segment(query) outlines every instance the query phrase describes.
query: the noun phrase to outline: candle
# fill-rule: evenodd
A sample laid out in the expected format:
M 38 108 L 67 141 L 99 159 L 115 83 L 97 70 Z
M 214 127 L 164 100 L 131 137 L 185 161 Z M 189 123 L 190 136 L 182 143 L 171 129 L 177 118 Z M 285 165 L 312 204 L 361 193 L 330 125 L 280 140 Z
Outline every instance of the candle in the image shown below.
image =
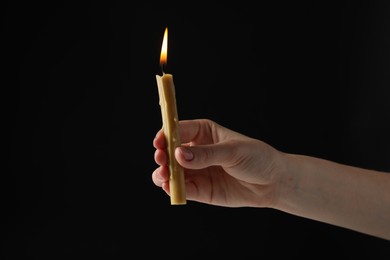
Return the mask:
M 159 104 L 161 109 L 163 129 L 167 145 L 168 159 L 168 166 L 170 179 L 169 180 L 171 205 L 179 205 L 186 204 L 186 198 L 184 176 L 184 170 L 174 157 L 175 148 L 181 144 L 178 128 L 178 117 L 176 101 L 175 88 L 172 74 L 168 74 L 164 72 L 164 68 L 167 63 L 168 35 L 168 27 L 165 31 L 161 50 L 160 63 L 162 70 L 162 76 L 156 75 L 159 97 Z

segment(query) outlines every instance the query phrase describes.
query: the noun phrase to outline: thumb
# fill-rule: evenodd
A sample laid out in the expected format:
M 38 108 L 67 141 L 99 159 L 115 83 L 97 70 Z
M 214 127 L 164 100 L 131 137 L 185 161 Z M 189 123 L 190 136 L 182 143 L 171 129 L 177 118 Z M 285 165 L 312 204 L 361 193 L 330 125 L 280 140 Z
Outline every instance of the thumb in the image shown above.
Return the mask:
M 175 157 L 179 163 L 184 167 L 190 169 L 199 169 L 217 165 L 224 166 L 222 167 L 232 166 L 234 163 L 237 152 L 236 146 L 230 144 L 224 143 L 218 143 L 218 144 L 199 146 L 180 146 L 175 149 Z

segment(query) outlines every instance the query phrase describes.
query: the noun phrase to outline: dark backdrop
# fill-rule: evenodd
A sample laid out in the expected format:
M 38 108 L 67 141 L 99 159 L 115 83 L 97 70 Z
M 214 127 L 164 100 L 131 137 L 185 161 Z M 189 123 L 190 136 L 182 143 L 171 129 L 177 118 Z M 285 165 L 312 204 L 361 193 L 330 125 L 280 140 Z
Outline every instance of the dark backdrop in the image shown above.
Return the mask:
M 311 258 L 319 256 L 382 259 L 389 258 L 389 242 L 349 230 L 267 209 L 235 209 L 216 207 L 190 202 L 185 206 L 171 206 L 165 193 L 153 185 L 150 174 L 156 167 L 152 139 L 162 124 L 155 75 L 159 70 L 159 57 L 164 27 L 169 26 L 168 72 L 174 73 L 179 119 L 209 118 L 244 134 L 264 140 L 282 151 L 316 156 L 361 167 L 390 171 L 390 14 L 389 1 L 343 2 L 279 1 L 254 3 L 241 1 L 233 3 L 186 2 L 172 3 L 168 1 L 135 3 L 131 1 L 84 2 L 2 1 L 2 60 L 3 139 L 6 158 L 1 176 L 2 198 L 1 246 L 3 259 L 44 259 L 66 259 L 103 257 L 107 259 L 160 256 L 175 259 L 187 257 L 274 257 L 283 256 Z

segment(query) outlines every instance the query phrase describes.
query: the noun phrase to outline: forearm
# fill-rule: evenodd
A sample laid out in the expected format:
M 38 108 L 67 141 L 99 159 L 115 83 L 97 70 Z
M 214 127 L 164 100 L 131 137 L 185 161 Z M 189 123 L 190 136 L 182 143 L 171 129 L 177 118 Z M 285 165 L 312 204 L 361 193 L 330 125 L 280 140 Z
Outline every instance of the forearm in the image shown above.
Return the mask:
M 390 239 L 390 174 L 348 166 L 321 159 L 306 156 L 286 154 L 287 160 L 287 170 L 281 184 L 279 200 L 275 206 L 278 209 L 296 215 L 343 227 L 382 238 Z

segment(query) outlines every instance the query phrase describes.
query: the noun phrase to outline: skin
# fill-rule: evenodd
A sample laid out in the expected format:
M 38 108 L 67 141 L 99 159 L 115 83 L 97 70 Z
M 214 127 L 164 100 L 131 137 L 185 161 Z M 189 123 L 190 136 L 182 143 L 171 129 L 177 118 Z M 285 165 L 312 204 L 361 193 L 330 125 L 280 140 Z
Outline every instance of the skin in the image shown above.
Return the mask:
M 175 158 L 184 168 L 186 184 L 186 195 L 188 200 L 214 205 L 229 207 L 245 207 L 272 208 L 307 218 L 339 226 L 384 239 L 390 240 L 390 173 L 349 166 L 318 158 L 296 154 L 291 154 L 280 151 L 260 140 L 252 138 L 231 130 L 207 119 L 183 120 L 179 122 L 179 129 L 182 146 L 175 149 Z M 166 150 L 166 144 L 163 132 L 159 130 L 153 142 L 155 149 L 154 158 L 159 167 L 152 173 L 152 180 L 156 186 L 161 187 L 169 196 L 169 174 L 167 165 L 168 157 Z

